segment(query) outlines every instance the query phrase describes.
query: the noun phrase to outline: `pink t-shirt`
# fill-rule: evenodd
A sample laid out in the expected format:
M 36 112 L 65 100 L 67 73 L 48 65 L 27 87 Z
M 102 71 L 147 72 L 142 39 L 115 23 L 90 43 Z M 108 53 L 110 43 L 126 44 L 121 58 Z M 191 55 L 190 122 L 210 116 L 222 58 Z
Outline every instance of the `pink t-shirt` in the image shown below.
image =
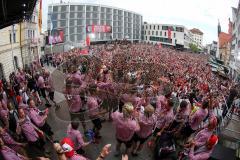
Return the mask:
M 87 103 L 88 109 L 89 117 L 93 117 L 92 118 L 96 117 L 97 113 L 98 115 L 99 110 L 99 106 L 97 100 L 97 98 L 95 97 L 88 97 Z
M 142 113 L 140 113 L 139 120 L 140 130 L 137 132 L 135 133 L 141 138 L 146 138 L 151 135 L 152 131 L 153 130 L 156 123 L 157 118 L 156 117 L 155 115 L 150 116 L 152 117 L 147 117 Z
M 82 135 L 79 130 L 74 130 L 71 125 L 72 124 L 70 124 L 67 129 L 67 136 L 73 141 L 75 146 L 74 147 L 75 150 L 77 150 L 81 148 L 84 143 L 84 141 Z
M 116 138 L 120 140 L 125 142 L 131 140 L 131 139 L 136 131 L 139 131 L 140 129 L 135 120 L 132 120 L 128 118 L 127 119 L 123 117 L 123 113 L 117 111 L 113 113 L 112 114 L 111 116 L 112 118 L 116 128 Z

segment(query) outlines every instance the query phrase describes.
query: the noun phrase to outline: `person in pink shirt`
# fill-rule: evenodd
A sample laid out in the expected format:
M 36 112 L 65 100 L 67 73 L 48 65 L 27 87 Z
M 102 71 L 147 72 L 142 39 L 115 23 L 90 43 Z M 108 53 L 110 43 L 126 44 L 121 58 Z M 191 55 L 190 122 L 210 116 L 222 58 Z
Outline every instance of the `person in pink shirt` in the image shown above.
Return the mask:
M 27 160 L 28 158 L 22 155 L 17 153 L 17 152 L 5 145 L 3 140 L 0 138 L 0 151 L 4 159 L 5 160 Z
M 67 131 L 67 137 L 68 137 L 73 141 L 74 145 L 74 150 L 79 154 L 83 154 L 86 152 L 83 150 L 83 146 L 84 147 L 90 144 L 90 142 L 85 142 L 82 135 L 78 129 L 79 125 L 79 123 L 75 121 L 72 121 L 70 125 L 68 126 Z
M 51 128 L 46 121 L 49 111 L 48 113 L 48 108 L 43 111 L 41 111 L 37 108 L 33 99 L 29 99 L 28 101 L 29 109 L 28 115 L 32 122 L 45 133 L 49 136 L 51 137 L 53 134 L 53 133 L 51 129 Z
M 190 151 L 188 155 L 189 160 L 205 160 L 209 159 L 213 151 L 215 146 L 217 145 L 218 141 L 218 137 L 215 135 L 211 135 L 210 137 L 204 145 L 200 146 L 198 146 L 197 148 L 196 143 L 193 142 L 191 145 L 191 147 Z
M 18 111 L 19 115 L 19 119 L 17 123 L 17 132 L 18 134 L 22 132 L 25 136 L 28 141 L 28 142 L 32 142 L 33 143 L 38 141 L 39 137 L 38 133 L 37 132 L 44 134 L 43 133 L 43 132 L 37 128 L 34 124 L 32 124 L 30 120 L 25 114 L 23 110 L 24 109 L 19 109 Z
M 5 128 L 8 128 L 9 126 L 9 112 L 8 108 L 5 108 L 0 101 L 0 119 L 3 123 Z
M 45 82 L 44 79 L 42 75 L 38 74 L 37 77 L 37 85 L 40 90 L 41 95 L 44 99 L 48 100 L 46 98 L 45 86 Z
M 170 99 L 166 101 L 168 102 L 167 103 L 165 107 L 161 107 L 161 110 L 157 109 L 155 115 L 156 113 L 157 118 L 156 127 L 154 133 L 155 138 L 157 135 L 161 135 L 162 132 L 169 127 L 172 122 L 173 122 L 174 118 L 173 108 L 174 102 Z
M 71 120 L 75 119 L 79 119 L 81 122 L 85 133 L 86 131 L 86 129 L 85 116 L 84 114 L 85 110 L 83 106 L 83 103 L 79 94 L 80 94 L 79 89 L 72 86 L 72 81 L 69 79 L 68 78 L 66 85 L 65 97 L 66 97 L 69 108 L 69 109 Z
M 146 142 L 148 138 L 152 135 L 152 132 L 156 123 L 157 119 L 155 115 L 153 114 L 154 112 L 155 111 L 153 106 L 151 105 L 147 105 L 144 110 L 144 113 L 139 112 L 141 113 L 140 114 L 138 118 L 138 122 L 140 127 L 140 130 L 135 133 L 133 139 L 134 143 L 133 147 L 133 151 L 132 153 L 133 155 L 137 155 L 137 152 L 141 151 L 143 147 L 144 142 Z
M 45 81 L 45 86 L 47 93 L 48 91 L 48 96 L 51 101 L 53 102 L 56 107 L 59 107 L 55 101 L 54 100 L 54 88 L 53 79 L 49 71 L 45 71 L 44 75 Z
M 73 85 L 72 83 L 73 87 L 77 88 L 81 86 L 82 84 L 82 79 L 80 71 L 79 73 L 77 67 L 74 66 L 73 69 L 72 76 L 71 74 L 72 81 Z
M 130 149 L 132 145 L 132 140 L 134 133 L 140 130 L 140 127 L 137 121 L 132 119 L 133 111 L 134 113 L 134 108 L 132 104 L 130 103 L 125 103 L 122 110 L 123 114 L 118 111 L 114 112 L 111 116 L 112 116 L 113 122 L 116 128 L 116 137 L 117 141 L 116 150 L 116 154 L 114 155 L 118 156 L 120 152 L 120 148 L 122 143 L 124 143 L 126 147 L 126 149 L 125 153 L 128 154 L 130 153 Z
M 89 94 L 90 96 L 88 97 L 86 105 L 87 105 L 88 109 L 88 113 L 89 117 L 92 121 L 93 125 L 93 130 L 95 134 L 95 138 L 98 139 L 100 139 L 101 138 L 100 133 L 100 131 L 102 127 L 100 116 L 101 114 L 100 109 L 100 105 L 99 105 L 101 100 L 97 97 L 93 95 L 96 94 L 96 88 L 91 88 L 90 90 L 90 94 Z
M 3 142 L 9 147 L 14 150 L 14 151 L 23 153 L 23 155 L 27 155 L 26 154 L 23 149 L 22 147 L 23 147 L 26 145 L 23 143 L 16 142 L 8 132 L 7 129 L 2 129 L 4 128 L 0 127 L 0 138 L 2 138 Z
M 188 137 L 198 129 L 200 125 L 207 116 L 208 114 L 209 101 L 207 100 L 205 100 L 204 102 L 203 100 L 202 107 L 198 109 L 195 113 L 190 116 L 189 121 L 185 128 L 183 129 L 184 131 L 184 135 L 186 139 Z

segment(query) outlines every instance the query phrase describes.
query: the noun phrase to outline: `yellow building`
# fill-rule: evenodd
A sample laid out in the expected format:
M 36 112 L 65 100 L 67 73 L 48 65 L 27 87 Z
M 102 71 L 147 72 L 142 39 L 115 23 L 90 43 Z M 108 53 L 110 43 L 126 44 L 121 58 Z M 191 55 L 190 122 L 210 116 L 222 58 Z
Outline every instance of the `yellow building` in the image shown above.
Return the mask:
M 38 58 L 38 54 L 40 50 L 39 43 L 40 45 L 39 38 L 37 13 L 35 9 L 34 11 L 31 20 L 27 22 L 27 21 L 7 27 L 0 30 L 0 78 L 6 77 L 4 78 L 8 79 L 9 78 L 9 74 L 15 71 L 18 67 L 22 68 L 30 64 L 33 60 Z

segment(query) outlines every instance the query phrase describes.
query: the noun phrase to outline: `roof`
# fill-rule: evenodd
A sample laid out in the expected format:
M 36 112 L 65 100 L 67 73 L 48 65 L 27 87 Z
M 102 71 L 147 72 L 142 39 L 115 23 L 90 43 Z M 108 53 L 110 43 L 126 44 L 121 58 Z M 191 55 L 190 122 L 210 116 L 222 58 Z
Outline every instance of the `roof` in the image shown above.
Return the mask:
M 194 28 L 190 30 L 193 34 L 203 35 L 203 32 L 196 28 Z
M 220 48 L 225 47 L 223 46 L 229 42 L 231 42 L 231 35 L 227 33 L 223 32 L 220 32 L 219 37 L 219 46 Z
M 54 3 L 47 5 L 50 6 L 57 6 L 68 5 L 72 6 L 70 5 L 86 5 L 93 6 L 104 7 L 114 9 L 121 10 L 123 11 L 132 13 L 142 17 L 143 16 L 139 13 L 133 11 L 120 8 L 112 6 L 99 4 L 89 3 L 74 2 L 70 2 L 66 3 L 65 2 L 61 3 Z
M 0 29 L 22 21 L 25 19 L 29 19 L 30 18 L 32 14 L 37 1 L 38 0 L 3 0 L 1 1 L 0 10 Z

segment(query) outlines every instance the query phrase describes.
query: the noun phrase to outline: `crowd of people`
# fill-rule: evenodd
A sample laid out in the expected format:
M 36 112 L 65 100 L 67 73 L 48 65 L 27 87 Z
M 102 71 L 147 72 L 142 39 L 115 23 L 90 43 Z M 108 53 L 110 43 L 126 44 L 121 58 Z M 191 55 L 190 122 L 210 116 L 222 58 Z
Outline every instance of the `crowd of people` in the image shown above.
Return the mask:
M 142 43 L 117 45 L 108 46 L 104 45 L 91 46 L 92 56 L 81 56 L 81 49 L 76 49 L 66 52 L 52 55 L 40 63 L 35 60 L 29 68 L 21 69 L 11 74 L 8 80 L 2 80 L 0 84 L 0 118 L 1 122 L 0 133 L 0 150 L 4 160 L 43 159 L 49 159 L 48 152 L 43 145 L 49 142 L 53 145 L 59 160 L 87 160 L 84 147 L 92 143 L 96 145 L 101 142 L 103 118 L 106 114 L 116 130 L 116 143 L 115 156 L 125 155 L 121 159 L 128 159 L 128 155 L 139 156 L 145 144 L 154 149 L 155 159 L 162 159 L 168 157 L 175 159 L 205 160 L 210 157 L 218 141 L 216 129 L 221 120 L 229 111 L 230 107 L 239 99 L 238 86 L 230 79 L 223 78 L 217 74 L 212 73 L 211 68 L 207 63 L 208 56 L 177 51 L 173 49 L 160 47 L 156 45 Z M 68 107 L 71 120 L 67 130 L 66 137 L 59 142 L 54 141 L 52 128 L 48 123 L 49 107 L 55 107 L 56 111 L 62 107 Z M 52 65 L 65 74 L 64 88 L 56 88 L 53 75 L 43 65 Z M 67 106 L 61 106 L 55 102 L 54 94 L 56 90 L 65 95 Z M 110 144 L 104 146 L 97 160 L 101 160 L 110 154 Z M 92 121 L 93 127 L 90 131 L 85 122 L 86 116 Z M 224 110 L 223 115 L 217 115 L 215 111 L 222 108 Z M 121 152 L 121 144 L 125 144 L 125 151 Z M 83 133 L 78 129 L 81 122 Z

